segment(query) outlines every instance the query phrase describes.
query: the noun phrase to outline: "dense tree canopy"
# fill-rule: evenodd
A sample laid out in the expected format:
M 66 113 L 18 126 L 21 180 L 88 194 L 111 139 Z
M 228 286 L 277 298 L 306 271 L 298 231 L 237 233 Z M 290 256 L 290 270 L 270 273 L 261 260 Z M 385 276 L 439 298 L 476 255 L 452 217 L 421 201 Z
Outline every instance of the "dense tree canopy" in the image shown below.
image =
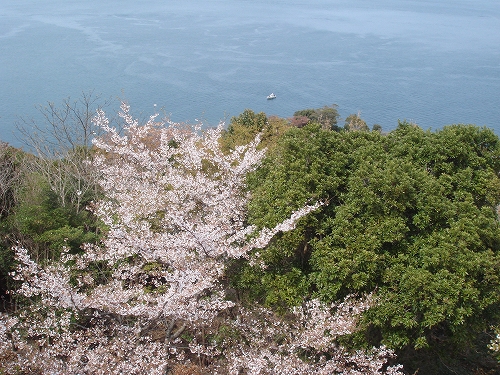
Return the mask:
M 315 109 L 306 109 L 300 110 L 295 112 L 291 121 L 294 126 L 301 127 L 309 123 L 313 123 L 320 124 L 324 130 L 339 130 L 339 127 L 337 126 L 338 120 L 340 116 L 338 112 L 338 107 L 335 103 L 333 105 Z
M 227 128 L 222 135 L 220 141 L 222 149 L 226 152 L 233 150 L 237 146 L 245 145 L 252 141 L 260 133 L 260 148 L 267 147 L 272 148 L 278 138 L 288 130 L 290 126 L 287 120 L 274 116 L 269 117 L 263 112 L 257 113 L 247 108 L 241 115 L 232 117 L 230 122 Z
M 351 131 L 367 131 L 369 130 L 368 126 L 364 120 L 360 117 L 360 113 L 356 113 L 358 114 L 350 114 L 345 120 L 344 129 Z M 375 127 L 375 130 L 380 129 L 379 127 Z
M 250 178 L 254 198 L 250 205 L 250 218 L 253 223 L 264 226 L 274 223 L 305 202 L 321 199 L 328 203 L 320 212 L 303 220 L 296 231 L 282 235 L 260 255 L 267 266 L 266 271 L 243 268 L 237 285 L 249 287 L 270 304 L 297 304 L 304 295 L 316 296 L 328 301 L 337 300 L 350 293 L 376 291 L 379 303 L 365 314 L 365 323 L 375 341 L 380 333 L 381 342 L 396 348 L 411 346 L 418 348 L 450 341 L 465 342 L 497 319 L 500 305 L 500 234 L 496 207 L 500 200 L 500 142 L 491 130 L 466 125 L 449 126 L 435 132 L 426 131 L 407 123 L 401 123 L 397 129 L 387 135 L 376 132 L 328 132 L 310 126 L 287 133 L 259 171 Z
M 7 144 L 0 141 L 0 218 L 6 217 L 17 203 L 16 194 L 16 189 L 20 184 L 22 177 L 21 153 L 17 150 Z

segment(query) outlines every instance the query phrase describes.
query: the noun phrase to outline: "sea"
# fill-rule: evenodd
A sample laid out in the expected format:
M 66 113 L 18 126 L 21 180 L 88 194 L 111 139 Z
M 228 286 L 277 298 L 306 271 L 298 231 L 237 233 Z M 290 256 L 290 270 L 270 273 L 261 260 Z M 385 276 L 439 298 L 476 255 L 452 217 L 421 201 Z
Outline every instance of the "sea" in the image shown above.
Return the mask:
M 129 103 L 134 116 L 141 119 L 160 111 L 175 122 L 202 122 L 208 127 L 237 116 L 246 109 L 287 118 L 300 109 L 337 105 L 342 119 L 356 112 L 370 125 L 379 124 L 386 132 L 394 129 L 400 120 L 411 121 L 424 128 L 435 130 L 449 124 L 464 123 L 490 127 L 500 136 L 500 0 L 236 0 L 101 0 L 0 0 L 0 140 L 20 146 L 16 125 L 22 118 L 42 124 L 44 120 L 36 107 L 53 103 L 57 105 L 67 98 L 74 100 L 91 91 L 110 101 L 110 115 L 115 115 L 121 101 Z M 270 93 L 276 94 L 276 100 L 265 100 Z

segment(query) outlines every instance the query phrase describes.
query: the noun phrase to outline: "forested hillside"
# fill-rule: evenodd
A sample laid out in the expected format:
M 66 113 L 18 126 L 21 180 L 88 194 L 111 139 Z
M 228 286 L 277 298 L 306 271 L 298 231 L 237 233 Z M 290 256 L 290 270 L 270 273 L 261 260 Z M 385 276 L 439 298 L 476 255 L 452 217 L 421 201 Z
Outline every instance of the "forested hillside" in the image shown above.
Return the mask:
M 386 133 L 376 124 L 371 130 L 358 114 L 349 115 L 341 127 L 336 105 L 299 111 L 289 120 L 247 110 L 225 125 L 210 129 L 171 122 L 153 116 L 142 124 L 123 103 L 117 120 L 110 121 L 101 108 L 93 113 L 94 97 L 84 96 L 81 102 L 64 101 L 62 108 L 50 107 L 47 114 L 68 114 L 64 116 L 47 116 L 50 125 L 37 124 L 38 133 L 25 132 L 31 152 L 0 144 L 0 255 L 2 302 L 0 321 L 0 374 L 404 374 L 494 374 L 499 372 L 500 280 L 500 232 L 498 206 L 500 202 L 500 140 L 491 130 L 471 125 L 451 125 L 435 131 L 423 130 L 413 123 L 401 122 L 395 130 Z

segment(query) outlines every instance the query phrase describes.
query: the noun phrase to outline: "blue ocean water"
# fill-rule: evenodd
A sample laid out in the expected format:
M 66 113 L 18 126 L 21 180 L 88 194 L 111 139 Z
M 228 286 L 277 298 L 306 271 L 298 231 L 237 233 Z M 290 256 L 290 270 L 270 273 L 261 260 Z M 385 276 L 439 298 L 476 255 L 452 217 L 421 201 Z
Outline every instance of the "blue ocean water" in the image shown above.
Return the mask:
M 30 0 L 20 1 L 0 0 L 0 139 L 16 145 L 14 124 L 19 115 L 41 121 L 34 106 L 50 101 L 57 103 L 69 96 L 75 100 L 84 91 L 92 90 L 112 99 L 117 109 L 120 98 L 128 101 L 137 117 L 149 115 L 161 107 L 175 121 L 194 122 L 197 118 L 212 126 L 248 109 L 289 118 L 296 110 L 320 107 L 337 103 L 342 117 L 359 112 L 369 125 L 380 124 L 385 131 L 396 127 L 398 119 L 408 119 L 425 128 L 436 129 L 451 123 L 471 123 L 491 127 L 500 135 L 500 4 L 495 0 L 379 0 L 274 0 L 186 0 L 182 2 L 165 0 L 85 2 L 76 0 Z M 267 101 L 266 96 L 273 91 L 277 96 L 277 100 Z

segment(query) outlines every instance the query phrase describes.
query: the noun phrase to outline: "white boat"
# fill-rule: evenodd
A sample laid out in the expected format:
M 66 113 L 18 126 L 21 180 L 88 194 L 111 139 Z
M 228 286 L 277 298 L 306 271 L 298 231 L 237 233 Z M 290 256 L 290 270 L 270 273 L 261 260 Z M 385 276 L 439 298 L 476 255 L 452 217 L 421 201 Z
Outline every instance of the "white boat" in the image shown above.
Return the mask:
M 271 93 L 271 94 L 267 96 L 267 100 L 271 100 L 276 98 L 276 95 L 273 93 Z

